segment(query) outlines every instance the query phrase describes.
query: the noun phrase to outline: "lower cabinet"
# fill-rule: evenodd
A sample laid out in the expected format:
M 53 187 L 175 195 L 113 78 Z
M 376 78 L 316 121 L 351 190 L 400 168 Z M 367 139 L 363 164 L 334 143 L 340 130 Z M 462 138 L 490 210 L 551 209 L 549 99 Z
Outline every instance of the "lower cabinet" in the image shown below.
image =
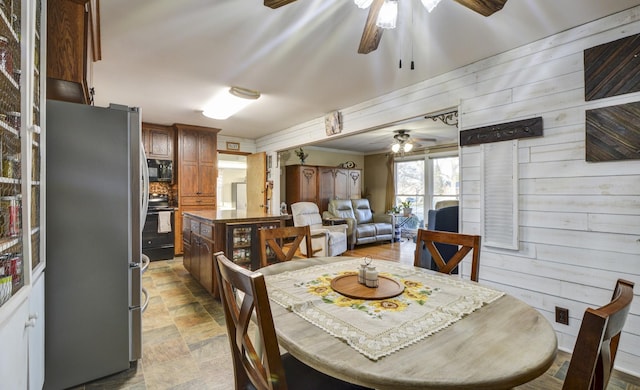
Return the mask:
M 214 239 L 213 241 L 214 226 L 210 224 L 185 216 L 183 218 L 183 264 L 185 268 L 207 291 L 215 297 L 218 296 L 217 286 L 214 280 L 213 257 Z
M 225 252 L 230 259 L 235 263 L 251 270 L 257 270 L 260 266 L 260 250 L 258 233 L 260 229 L 268 229 L 282 226 L 280 222 L 266 222 L 238 223 L 230 223 L 226 224 L 226 247 Z M 269 247 L 266 255 L 275 258 L 274 254 L 270 252 Z
M 21 302 L 8 320 L 0 329 L 0 340 L 2 340 L 2 349 L 11 353 L 0 353 L 0 389 L 42 389 L 44 382 L 44 275 L 40 274 L 32 286 L 32 291 L 28 298 Z
M 237 264 L 251 270 L 257 270 L 260 266 L 259 230 L 284 226 L 285 220 L 280 216 L 269 219 L 258 219 L 241 222 L 237 219 L 228 221 L 220 221 L 197 217 L 190 214 L 183 214 L 182 225 L 183 264 L 186 270 L 211 294 L 217 298 L 219 294 L 216 280 L 213 254 L 222 251 L 226 256 Z

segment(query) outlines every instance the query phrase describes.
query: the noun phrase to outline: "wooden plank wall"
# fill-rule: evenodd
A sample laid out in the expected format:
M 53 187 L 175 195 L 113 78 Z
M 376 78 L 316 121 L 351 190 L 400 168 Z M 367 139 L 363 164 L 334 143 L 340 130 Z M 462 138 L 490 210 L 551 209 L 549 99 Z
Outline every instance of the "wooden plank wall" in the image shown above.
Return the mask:
M 342 109 L 344 123 L 343 135 L 459 105 L 459 121 L 462 130 L 542 116 L 545 136 L 519 140 L 519 219 L 520 249 L 514 251 L 482 247 L 480 282 L 495 286 L 523 300 L 543 313 L 556 330 L 560 348 L 571 352 L 586 306 L 597 307 L 609 301 L 616 279 L 622 277 L 636 282 L 635 297 L 622 338 L 616 367 L 640 377 L 640 160 L 589 163 L 585 161 L 585 110 L 640 100 L 640 92 L 586 102 L 584 96 L 583 51 L 588 48 L 640 32 L 640 6 L 622 12 L 487 59 L 360 104 Z M 480 146 L 461 147 L 461 228 L 464 233 L 480 234 Z M 319 141 L 326 137 L 323 118 L 317 118 L 257 140 L 257 149 L 271 152 Z M 555 323 L 555 306 L 569 308 L 570 322 L 568 326 Z
M 639 32 L 638 9 L 597 21 L 493 58 L 475 73 L 477 77 L 476 94 L 462 99 L 459 113 L 464 129 L 542 115 L 544 123 L 544 137 L 519 140 L 519 209 L 520 250 L 512 251 L 483 247 L 481 260 L 480 281 L 498 287 L 536 307 L 553 325 L 558 335 L 560 348 L 571 351 L 586 307 L 603 305 L 609 300 L 617 278 L 622 277 L 636 282 L 635 300 L 622 339 L 616 364 L 620 369 L 640 375 L 640 218 L 640 160 L 591 163 L 585 161 L 585 110 L 640 100 L 640 95 L 636 93 L 589 102 L 584 99 L 583 51 L 590 47 Z M 480 146 L 461 148 L 462 184 L 462 231 L 480 234 Z M 554 310 L 557 305 L 569 309 L 570 321 L 568 326 L 555 323 Z M 628 25 L 620 25 L 619 20 L 631 20 Z

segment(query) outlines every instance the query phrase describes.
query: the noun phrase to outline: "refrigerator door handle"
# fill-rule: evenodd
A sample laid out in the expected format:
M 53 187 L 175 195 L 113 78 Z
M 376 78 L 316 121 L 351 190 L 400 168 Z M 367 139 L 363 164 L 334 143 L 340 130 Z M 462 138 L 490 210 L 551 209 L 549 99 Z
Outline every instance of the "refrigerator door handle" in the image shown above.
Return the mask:
M 150 298 L 147 289 L 143 287 L 142 290 L 143 295 L 144 293 L 145 299 L 143 305 L 142 303 L 141 312 L 143 313 L 145 312 L 148 306 Z
M 150 259 L 147 255 L 143 254 L 142 255 L 141 257 L 142 261 L 141 270 L 140 274 L 142 274 L 146 271 L 150 264 Z
M 132 309 L 139 308 L 141 303 L 141 293 L 142 289 L 141 282 L 141 272 L 140 263 L 130 263 L 129 267 L 131 274 L 131 283 L 130 287 L 131 289 L 130 304 L 129 308 Z
M 144 225 L 148 209 L 149 199 L 149 170 L 143 143 L 141 141 L 140 155 L 141 153 L 140 159 L 141 158 L 140 164 L 142 172 L 142 184 L 141 182 L 142 190 L 142 204 L 140 220 L 141 222 L 140 231 L 142 232 L 144 228 Z

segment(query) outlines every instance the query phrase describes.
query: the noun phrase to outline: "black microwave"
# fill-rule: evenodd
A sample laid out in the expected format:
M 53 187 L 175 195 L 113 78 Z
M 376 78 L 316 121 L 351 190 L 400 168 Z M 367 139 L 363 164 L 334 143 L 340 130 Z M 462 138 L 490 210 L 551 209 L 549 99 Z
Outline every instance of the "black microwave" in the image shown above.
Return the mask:
M 173 161 L 169 160 L 147 159 L 147 163 L 149 171 L 149 182 L 171 182 L 173 177 Z

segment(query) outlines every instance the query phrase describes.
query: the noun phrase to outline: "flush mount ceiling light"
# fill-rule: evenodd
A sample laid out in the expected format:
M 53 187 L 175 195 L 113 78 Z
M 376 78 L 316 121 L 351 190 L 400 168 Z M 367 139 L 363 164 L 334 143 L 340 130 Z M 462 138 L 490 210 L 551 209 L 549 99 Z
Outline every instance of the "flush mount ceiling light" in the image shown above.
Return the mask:
M 218 93 L 208 105 L 203 112 L 203 115 L 213 119 L 224 120 L 240 111 L 256 100 L 261 96 L 259 92 L 254 90 L 238 87 L 230 87 L 229 89 Z

